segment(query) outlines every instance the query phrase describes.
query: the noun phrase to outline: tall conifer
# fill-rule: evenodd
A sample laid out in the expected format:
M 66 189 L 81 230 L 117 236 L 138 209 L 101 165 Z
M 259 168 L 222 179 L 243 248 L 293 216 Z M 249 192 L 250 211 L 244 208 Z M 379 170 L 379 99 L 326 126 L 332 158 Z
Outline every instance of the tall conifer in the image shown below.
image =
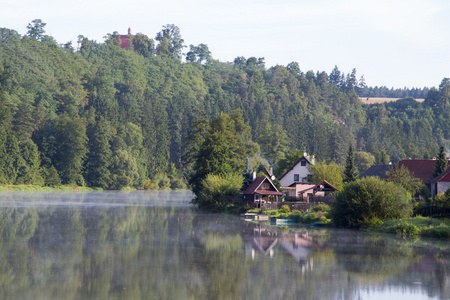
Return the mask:
M 440 150 L 438 157 L 436 161 L 435 168 L 433 175 L 433 178 L 438 176 L 448 168 L 448 165 L 447 154 L 446 154 L 444 146 L 442 146 L 441 145 Z
M 358 171 L 354 163 L 354 156 L 352 146 L 351 144 L 348 151 L 348 154 L 346 160 L 346 164 L 344 172 L 343 180 L 345 183 L 354 181 L 358 179 Z

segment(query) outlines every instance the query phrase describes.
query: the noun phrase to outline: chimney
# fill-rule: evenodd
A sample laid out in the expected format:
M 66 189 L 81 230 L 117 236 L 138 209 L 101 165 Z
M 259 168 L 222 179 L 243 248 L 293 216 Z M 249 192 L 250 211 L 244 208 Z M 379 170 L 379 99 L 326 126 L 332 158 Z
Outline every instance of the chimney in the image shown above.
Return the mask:
M 315 159 L 314 155 L 311 155 L 311 160 L 310 161 L 313 166 L 315 163 Z
M 255 181 L 256 177 L 256 171 L 253 172 L 253 177 L 252 181 Z
M 270 166 L 269 169 L 269 175 L 272 176 L 273 174 L 273 166 Z
M 131 28 L 129 26 L 128 31 L 128 35 L 131 35 Z

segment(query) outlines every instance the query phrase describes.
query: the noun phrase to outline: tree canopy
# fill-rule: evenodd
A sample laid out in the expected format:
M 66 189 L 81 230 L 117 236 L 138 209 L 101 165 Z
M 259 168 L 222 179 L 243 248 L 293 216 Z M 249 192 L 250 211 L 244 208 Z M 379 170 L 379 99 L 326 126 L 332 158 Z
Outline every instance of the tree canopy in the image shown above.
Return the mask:
M 96 42 L 80 34 L 76 48 L 69 43 L 59 44 L 45 33 L 45 23 L 38 18 L 28 24 L 26 36 L 9 29 L 0 27 L 0 182 L 5 183 L 31 183 L 52 185 L 60 182 L 108 188 L 122 188 L 117 182 L 142 188 L 146 180 L 170 181 L 177 182 L 197 172 L 203 180 L 207 174 L 221 175 L 225 170 L 243 172 L 246 157 L 258 157 L 274 166 L 279 176 L 305 152 L 313 154 L 321 161 L 343 166 L 347 157 L 347 145 L 352 144 L 356 153 L 367 153 L 364 164 L 384 164 L 406 158 L 432 158 L 450 139 L 449 81 L 445 78 L 436 89 L 401 89 L 402 97 L 424 97 L 422 104 L 409 98 L 390 103 L 367 105 L 359 99 L 370 87 L 357 80 L 356 69 L 347 74 L 336 67 L 332 72 L 303 70 L 298 62 L 267 67 L 263 57 L 236 57 L 231 63 L 215 60 L 207 44 L 192 45 L 184 55 L 185 44 L 179 28 L 173 24 L 164 25 L 161 31 L 153 35 L 141 33 L 131 36 L 131 46 L 123 50 L 117 40 L 118 32 L 107 34 L 104 42 Z M 205 158 L 217 150 L 220 158 L 197 164 L 197 151 L 201 151 Z M 196 129 L 196 120 L 202 119 L 205 127 Z M 189 138 L 191 142 L 188 148 L 183 148 Z M 382 94 L 384 89 L 372 88 Z M 228 157 L 219 151 L 232 153 Z M 197 129 L 197 135 L 190 134 Z

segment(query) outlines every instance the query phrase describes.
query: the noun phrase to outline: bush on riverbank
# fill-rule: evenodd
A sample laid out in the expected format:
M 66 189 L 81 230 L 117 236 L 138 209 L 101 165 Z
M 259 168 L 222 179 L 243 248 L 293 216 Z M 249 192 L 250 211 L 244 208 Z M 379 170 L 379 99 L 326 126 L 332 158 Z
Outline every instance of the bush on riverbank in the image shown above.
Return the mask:
M 384 221 L 391 219 L 400 219 L 411 216 L 413 207 L 410 194 L 403 188 L 391 182 L 384 181 L 375 177 L 369 177 L 354 181 L 345 185 L 343 190 L 338 193 L 331 212 L 331 216 L 335 225 L 339 227 L 360 227 L 370 220 L 378 219 Z

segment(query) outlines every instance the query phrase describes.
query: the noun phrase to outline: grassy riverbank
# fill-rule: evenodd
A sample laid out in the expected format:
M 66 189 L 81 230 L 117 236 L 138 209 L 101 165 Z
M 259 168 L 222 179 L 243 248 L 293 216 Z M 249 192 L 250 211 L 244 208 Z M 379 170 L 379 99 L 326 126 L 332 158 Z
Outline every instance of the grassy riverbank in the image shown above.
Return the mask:
M 399 220 L 389 220 L 382 223 L 376 224 L 369 224 L 367 228 L 370 231 L 395 234 L 408 236 L 412 236 L 416 235 L 425 237 L 444 238 L 450 238 L 450 219 L 437 219 L 418 216 L 417 217 L 407 218 Z

